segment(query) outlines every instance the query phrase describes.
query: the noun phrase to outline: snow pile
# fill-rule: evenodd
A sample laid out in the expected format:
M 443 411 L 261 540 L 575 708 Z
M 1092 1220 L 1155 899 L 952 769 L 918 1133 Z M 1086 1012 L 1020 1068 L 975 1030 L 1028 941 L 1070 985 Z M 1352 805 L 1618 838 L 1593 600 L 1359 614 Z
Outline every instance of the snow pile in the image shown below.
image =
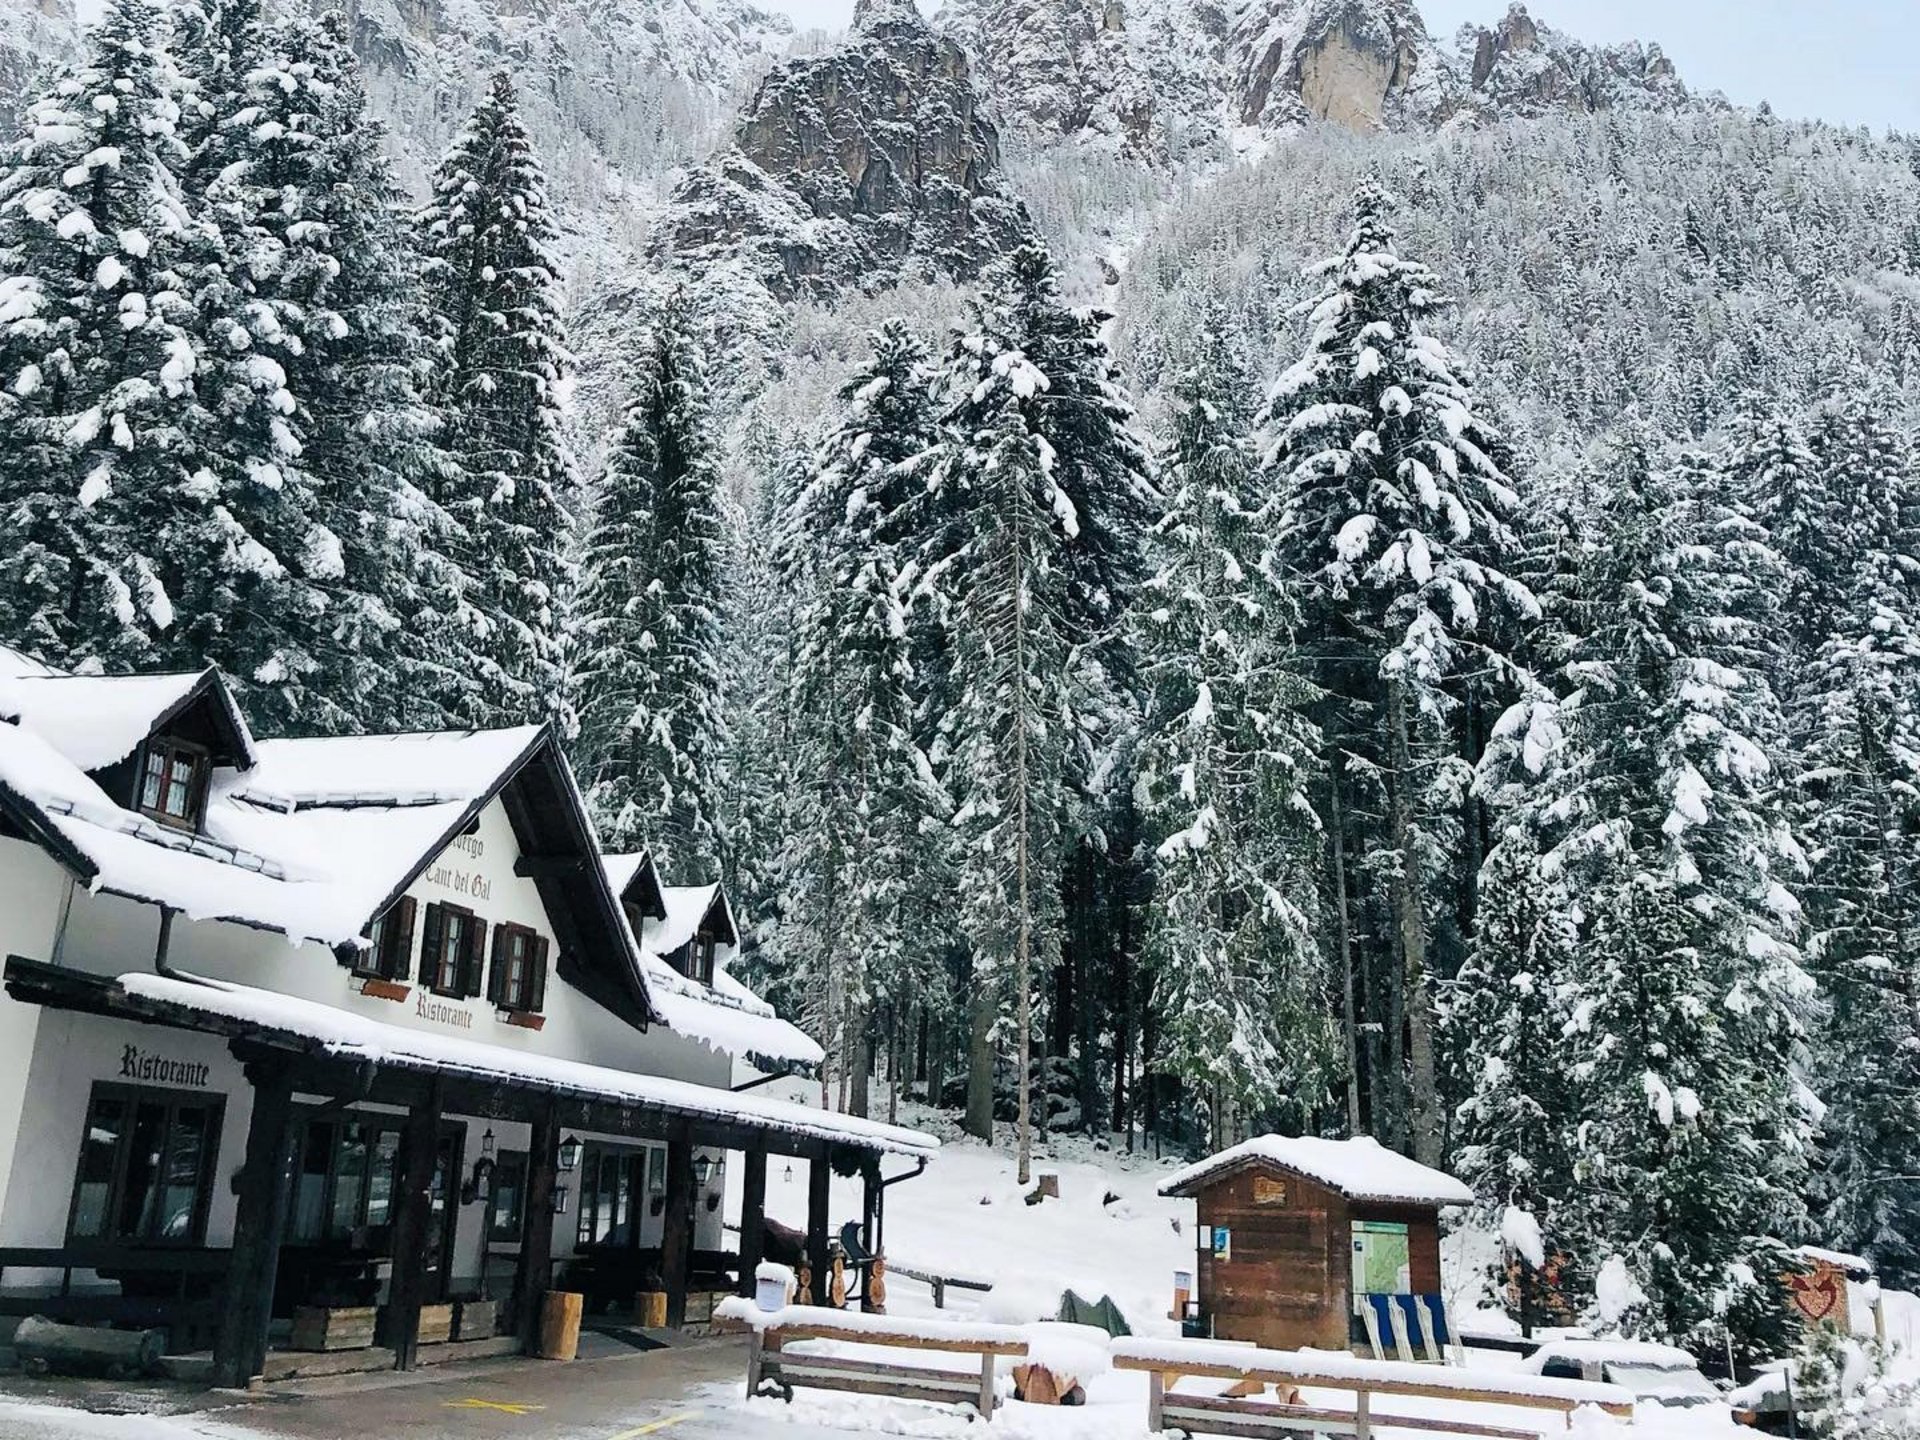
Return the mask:
M 1546 1263 L 1543 1236 L 1537 1219 L 1530 1211 L 1509 1204 L 1504 1211 L 1501 1224 L 1501 1237 L 1508 1248 L 1535 1269 L 1543 1268 Z
M 82 676 L 47 673 L 0 675 L 0 715 L 38 733 L 81 770 L 97 772 L 124 759 L 143 743 L 161 718 L 189 698 L 207 677 L 206 672 L 145 676 Z
M 848 1336 L 870 1336 L 879 1341 L 900 1340 L 924 1348 L 1024 1347 L 1028 1340 L 1022 1328 L 966 1320 L 917 1318 L 811 1306 L 790 1305 L 774 1311 L 762 1310 L 746 1297 L 729 1296 L 713 1308 L 715 1317 L 759 1332 L 771 1329 L 828 1329 Z
M 1352 1199 L 1385 1203 L 1469 1205 L 1475 1198 L 1470 1188 L 1456 1179 L 1387 1149 L 1371 1137 L 1362 1136 L 1344 1140 L 1268 1135 L 1256 1137 L 1175 1173 L 1159 1185 L 1162 1196 L 1188 1191 L 1204 1180 L 1247 1164 L 1265 1162 L 1311 1178 Z

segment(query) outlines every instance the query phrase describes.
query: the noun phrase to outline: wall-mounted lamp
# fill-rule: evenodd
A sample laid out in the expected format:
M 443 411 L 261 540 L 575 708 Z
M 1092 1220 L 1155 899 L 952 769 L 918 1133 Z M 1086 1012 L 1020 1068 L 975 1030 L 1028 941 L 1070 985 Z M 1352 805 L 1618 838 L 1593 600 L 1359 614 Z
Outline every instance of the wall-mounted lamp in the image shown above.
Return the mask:
M 563 1184 L 555 1186 L 552 1191 L 551 1206 L 553 1213 L 558 1215 L 567 1214 L 570 1202 L 570 1187 Z
M 790 1184 L 794 1181 L 794 1170 L 792 1164 L 788 1163 L 785 1167 L 784 1172 L 784 1182 Z
M 569 1135 L 562 1140 L 558 1150 L 558 1161 L 559 1169 L 564 1172 L 572 1172 L 578 1164 L 582 1148 L 582 1144 L 576 1136 Z
M 472 1173 L 461 1189 L 461 1204 L 470 1204 L 490 1199 L 492 1182 L 496 1167 L 494 1134 L 490 1127 L 484 1132 L 481 1142 L 479 1157 L 475 1160 Z
M 692 1168 L 694 1182 L 697 1188 L 704 1189 L 713 1177 L 717 1167 L 715 1160 L 710 1155 L 702 1154 L 694 1158 Z

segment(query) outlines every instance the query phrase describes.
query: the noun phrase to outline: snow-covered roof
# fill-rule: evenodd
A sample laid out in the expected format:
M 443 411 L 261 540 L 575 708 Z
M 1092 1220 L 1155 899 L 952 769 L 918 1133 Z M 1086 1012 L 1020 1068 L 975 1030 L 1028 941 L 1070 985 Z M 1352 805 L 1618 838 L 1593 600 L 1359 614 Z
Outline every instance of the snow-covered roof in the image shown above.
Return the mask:
M 1792 1252 L 1797 1258 L 1817 1264 L 1827 1264 L 1852 1275 L 1871 1276 L 1875 1271 L 1871 1261 L 1861 1256 L 1815 1246 L 1799 1246 Z
M 346 806 L 408 807 L 444 803 L 467 803 L 494 788 L 502 775 L 527 755 L 541 731 L 539 726 L 528 725 L 494 730 L 270 740 L 257 744 L 257 763 L 249 772 L 230 778 L 226 790 L 233 798 L 272 808 Z
M 712 986 L 684 977 L 663 957 L 687 942 L 715 903 L 727 904 L 721 885 L 687 887 L 659 887 L 668 913 L 664 921 L 648 917 L 635 941 L 653 1008 L 670 1029 L 726 1054 L 814 1066 L 825 1060 L 822 1048 L 798 1028 L 777 1015 L 772 1006 L 724 969 L 724 959 L 717 956 Z M 614 893 L 620 896 L 649 863 L 647 851 L 602 856 L 603 867 Z
M 407 1028 L 357 1015 L 328 1004 L 222 981 L 133 971 L 111 982 L 125 999 L 164 1012 L 215 1017 L 312 1044 L 331 1057 L 458 1075 L 485 1081 L 552 1089 L 584 1098 L 772 1129 L 791 1135 L 917 1157 L 935 1154 L 940 1142 L 920 1132 L 755 1093 L 742 1093 L 658 1076 L 644 1075 L 486 1043 L 475 1039 Z
M 669 954 L 688 942 L 698 931 L 704 919 L 718 907 L 730 937 L 735 934 L 730 907 L 721 886 L 714 884 L 687 886 L 662 885 L 661 893 L 666 912 L 665 919 L 648 922 L 643 938 L 649 948 L 659 955 Z
M 0 717 L 34 731 L 83 771 L 98 772 L 126 759 L 167 719 L 204 694 L 217 705 L 231 733 L 239 759 L 251 763 L 255 742 L 217 671 L 117 676 L 66 674 L 53 670 L 15 651 L 0 649 Z
M 1475 1197 L 1470 1188 L 1453 1177 L 1390 1150 L 1365 1135 L 1338 1141 L 1316 1137 L 1286 1137 L 1268 1134 L 1251 1139 L 1179 1171 L 1162 1182 L 1157 1189 L 1162 1196 L 1187 1196 L 1215 1177 L 1248 1165 L 1271 1165 L 1305 1176 L 1355 1200 L 1400 1204 L 1445 1206 L 1471 1204 Z
M 1547 1364 L 1558 1361 L 1663 1370 L 1695 1370 L 1699 1363 L 1692 1354 L 1681 1348 L 1654 1342 L 1576 1337 L 1565 1337 L 1547 1342 L 1527 1358 L 1523 1368 L 1532 1373 L 1539 1373 Z

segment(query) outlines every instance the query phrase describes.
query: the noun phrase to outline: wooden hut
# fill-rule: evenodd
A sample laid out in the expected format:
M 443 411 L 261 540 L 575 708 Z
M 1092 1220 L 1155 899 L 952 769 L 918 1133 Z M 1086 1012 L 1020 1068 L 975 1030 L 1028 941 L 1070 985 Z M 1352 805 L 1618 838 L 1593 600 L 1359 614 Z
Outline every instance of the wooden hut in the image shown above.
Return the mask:
M 1196 1321 L 1202 1333 L 1278 1349 L 1348 1349 L 1386 1357 L 1438 1359 L 1448 1337 L 1440 1274 L 1439 1213 L 1445 1207 L 1472 1203 L 1472 1190 L 1452 1177 L 1384 1148 L 1367 1136 L 1342 1141 L 1266 1135 L 1228 1149 L 1173 1175 L 1159 1187 L 1159 1194 L 1197 1201 Z

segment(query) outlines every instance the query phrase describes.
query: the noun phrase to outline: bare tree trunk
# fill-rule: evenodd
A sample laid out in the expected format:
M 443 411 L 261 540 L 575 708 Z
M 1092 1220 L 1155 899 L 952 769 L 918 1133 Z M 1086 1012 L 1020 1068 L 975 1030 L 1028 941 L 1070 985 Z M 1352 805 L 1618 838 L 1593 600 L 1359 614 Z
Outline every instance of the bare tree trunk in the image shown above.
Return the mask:
M 1404 970 L 1404 999 L 1407 1015 L 1407 1043 L 1410 1071 L 1408 1117 L 1413 1156 L 1422 1163 L 1437 1166 L 1441 1160 L 1442 1129 L 1433 1038 L 1432 1003 L 1427 974 L 1425 921 L 1420 894 L 1419 860 L 1414 847 L 1411 794 L 1412 768 L 1404 687 L 1398 679 L 1388 681 L 1388 714 L 1394 771 L 1391 802 L 1392 841 L 1396 854 L 1392 898 Z
M 1017 835 L 1018 925 L 1015 972 L 1017 1182 L 1023 1186 L 1030 1182 L 1032 1141 L 1029 1060 L 1031 1020 L 1031 882 L 1028 705 L 1023 558 L 1019 535 L 1015 534 L 1010 547 L 1013 593 L 1013 664 L 1016 726 L 1014 774 Z
M 864 1118 L 870 1115 L 872 1074 L 874 1054 L 871 1035 L 872 1013 L 864 1006 L 851 1011 L 848 1022 L 850 1034 L 850 1103 L 845 1113 Z
M 1343 798 L 1345 771 L 1343 755 L 1336 744 L 1329 774 L 1330 818 L 1336 904 L 1338 952 L 1342 984 L 1342 1020 L 1347 1069 L 1346 1092 L 1348 1134 L 1361 1134 L 1362 1122 L 1360 1095 L 1358 1028 L 1356 1013 L 1350 914 L 1348 891 Z
M 992 1030 L 998 1013 L 998 998 L 995 987 L 976 976 L 975 992 L 972 1001 L 967 1100 L 963 1129 L 967 1133 L 990 1143 L 992 1139 L 993 1107 L 993 1061 Z

